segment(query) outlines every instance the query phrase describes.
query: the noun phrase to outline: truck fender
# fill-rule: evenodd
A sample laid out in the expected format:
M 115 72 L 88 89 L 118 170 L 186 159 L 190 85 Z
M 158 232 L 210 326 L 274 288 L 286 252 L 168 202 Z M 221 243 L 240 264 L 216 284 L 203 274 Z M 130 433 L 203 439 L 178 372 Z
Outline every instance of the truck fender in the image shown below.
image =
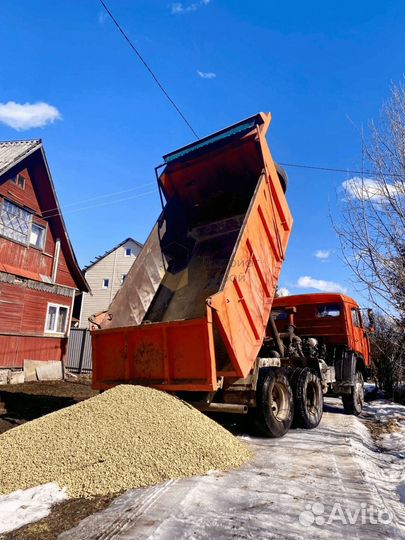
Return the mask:
M 364 358 L 359 354 L 352 351 L 346 350 L 348 351 L 343 351 L 342 356 L 339 360 L 335 362 L 335 369 L 336 379 L 337 383 L 342 384 L 348 385 L 350 386 L 354 384 L 355 375 L 356 371 L 361 371 L 364 377 L 366 376 L 366 372 Z

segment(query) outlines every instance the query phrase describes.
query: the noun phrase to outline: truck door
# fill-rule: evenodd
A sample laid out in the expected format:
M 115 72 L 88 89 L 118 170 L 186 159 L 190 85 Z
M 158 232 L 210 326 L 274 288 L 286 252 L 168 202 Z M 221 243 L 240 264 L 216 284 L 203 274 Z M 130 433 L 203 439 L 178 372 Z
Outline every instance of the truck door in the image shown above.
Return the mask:
M 353 336 L 354 346 L 355 351 L 360 353 L 364 358 L 366 364 L 368 363 L 369 349 L 368 344 L 368 340 L 365 327 L 364 327 L 360 310 L 356 307 L 351 307 L 351 315 Z

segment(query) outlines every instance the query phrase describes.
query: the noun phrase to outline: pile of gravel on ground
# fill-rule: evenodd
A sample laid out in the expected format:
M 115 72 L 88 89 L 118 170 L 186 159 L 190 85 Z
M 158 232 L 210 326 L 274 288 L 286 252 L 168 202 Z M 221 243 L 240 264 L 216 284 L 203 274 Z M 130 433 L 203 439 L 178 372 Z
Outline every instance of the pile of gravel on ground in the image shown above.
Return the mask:
M 121 385 L 85 401 L 24 424 L 0 435 L 0 493 L 5 494 L 18 489 L 24 489 L 53 481 L 66 488 L 70 497 L 88 497 L 118 493 L 124 490 L 154 484 L 171 479 L 205 473 L 212 469 L 223 470 L 237 467 L 249 459 L 250 453 L 247 447 L 222 427 L 195 409 L 167 393 L 139 386 Z

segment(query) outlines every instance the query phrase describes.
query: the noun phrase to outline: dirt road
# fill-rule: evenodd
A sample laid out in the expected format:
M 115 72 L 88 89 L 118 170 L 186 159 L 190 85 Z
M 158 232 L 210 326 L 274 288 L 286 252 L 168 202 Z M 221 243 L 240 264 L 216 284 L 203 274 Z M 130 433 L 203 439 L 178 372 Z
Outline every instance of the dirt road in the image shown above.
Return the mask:
M 403 539 L 405 535 L 405 408 L 385 401 L 374 402 L 366 406 L 363 420 L 344 415 L 338 399 L 328 399 L 324 416 L 320 426 L 312 431 L 292 430 L 282 439 L 271 440 L 243 437 L 255 453 L 254 460 L 240 469 L 226 474 L 214 472 L 207 476 L 169 482 L 151 488 L 130 491 L 116 499 L 109 508 L 84 520 L 75 528 L 62 534 L 58 539 L 105 540 L 136 540 L 209 539 L 215 538 L 222 539 L 340 539 L 355 538 L 359 540 Z M 367 418 L 372 419 L 372 432 L 366 426 Z

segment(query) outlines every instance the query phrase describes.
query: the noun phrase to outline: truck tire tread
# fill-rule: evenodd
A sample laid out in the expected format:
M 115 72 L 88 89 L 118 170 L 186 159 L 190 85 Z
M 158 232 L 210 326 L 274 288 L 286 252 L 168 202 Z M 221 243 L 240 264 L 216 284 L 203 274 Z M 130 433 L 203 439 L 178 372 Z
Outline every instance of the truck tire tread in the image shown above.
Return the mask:
M 292 388 L 294 400 L 294 415 L 293 426 L 308 429 L 315 429 L 319 424 L 323 414 L 323 395 L 321 383 L 317 374 L 312 370 L 306 367 L 298 367 L 289 370 L 289 380 Z
M 285 370 L 278 368 L 262 368 L 259 374 L 259 378 L 257 388 L 257 405 L 254 418 L 256 427 L 262 435 L 272 438 L 276 438 L 284 436 L 290 428 L 292 423 L 294 412 L 294 405 L 292 391 Z
M 351 390 L 350 394 L 342 394 L 342 401 L 345 414 L 359 416 L 362 410 L 364 399 L 364 380 L 361 371 L 356 371 L 354 385 Z M 357 388 L 356 389 L 356 385 L 361 385 L 361 390 Z M 360 395 L 357 393 L 360 392 Z

